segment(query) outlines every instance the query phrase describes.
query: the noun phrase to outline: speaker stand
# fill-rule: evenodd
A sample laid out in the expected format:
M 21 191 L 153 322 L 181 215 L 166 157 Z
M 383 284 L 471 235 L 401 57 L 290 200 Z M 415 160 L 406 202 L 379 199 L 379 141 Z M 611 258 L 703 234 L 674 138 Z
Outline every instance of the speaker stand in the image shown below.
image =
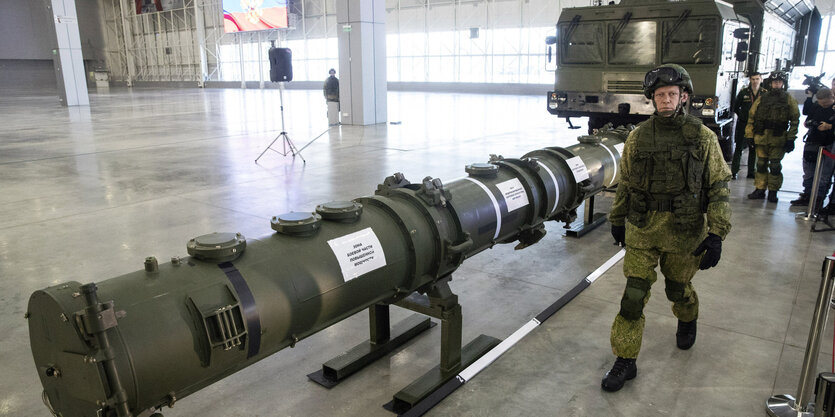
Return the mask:
M 283 103 L 283 98 L 284 82 L 279 82 L 280 102 L 281 126 L 281 131 L 273 140 L 262 152 L 255 160 L 255 164 L 269 149 L 284 156 L 291 155 L 294 157 L 298 155 L 306 165 L 306 161 L 301 154 L 301 152 L 294 144 L 285 130 L 284 112 Z M 271 147 L 277 140 L 282 139 L 283 151 L 279 151 Z

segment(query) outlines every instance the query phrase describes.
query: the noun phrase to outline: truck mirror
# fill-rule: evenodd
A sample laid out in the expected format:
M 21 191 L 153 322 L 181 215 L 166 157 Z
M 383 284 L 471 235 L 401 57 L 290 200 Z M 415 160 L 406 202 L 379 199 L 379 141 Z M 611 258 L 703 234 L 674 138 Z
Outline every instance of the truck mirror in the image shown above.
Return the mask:
M 549 45 L 547 48 L 547 63 L 551 63 L 552 59 L 552 47 Z
M 741 62 L 742 62 L 746 61 L 748 54 L 748 43 L 744 41 L 740 41 L 737 45 L 735 56 L 736 61 Z
M 556 44 L 556 36 L 547 36 L 545 40 L 546 45 L 552 45 Z

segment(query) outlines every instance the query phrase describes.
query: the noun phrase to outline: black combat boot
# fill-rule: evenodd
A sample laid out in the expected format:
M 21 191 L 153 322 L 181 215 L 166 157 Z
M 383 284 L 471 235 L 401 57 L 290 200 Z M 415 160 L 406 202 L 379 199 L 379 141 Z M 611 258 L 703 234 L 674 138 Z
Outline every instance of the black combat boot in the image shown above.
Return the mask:
M 750 199 L 755 200 L 764 199 L 765 197 L 765 190 L 761 189 L 755 189 L 752 193 L 748 194 L 747 198 Z
M 794 200 L 791 200 L 790 203 L 791 206 L 808 206 L 810 201 L 809 195 L 805 193 L 800 193 L 799 198 Z
M 697 321 L 694 319 L 693 321 L 687 322 L 678 321 L 678 325 L 676 335 L 677 346 L 679 349 L 686 350 L 693 346 L 696 340 L 697 326 Z
M 769 190 L 768 192 L 767 201 L 771 203 L 776 203 L 778 202 L 777 191 L 775 190 Z
M 614 392 L 620 390 L 628 379 L 630 380 L 635 378 L 637 374 L 636 359 L 630 359 L 619 357 L 618 356 L 611 370 L 607 372 L 602 381 L 602 389 L 609 392 Z

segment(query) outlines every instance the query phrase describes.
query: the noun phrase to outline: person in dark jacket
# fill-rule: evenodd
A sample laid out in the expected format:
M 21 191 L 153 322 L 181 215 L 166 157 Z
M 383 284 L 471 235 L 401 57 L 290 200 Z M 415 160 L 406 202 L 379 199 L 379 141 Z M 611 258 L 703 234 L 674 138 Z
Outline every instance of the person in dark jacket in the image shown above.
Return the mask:
M 733 179 L 737 179 L 743 150 L 748 149 L 747 170 L 747 178 L 753 179 L 755 176 L 756 155 L 753 142 L 749 142 L 745 135 L 745 127 L 747 123 L 750 109 L 754 102 L 765 89 L 761 88 L 762 80 L 762 75 L 755 72 L 748 75 L 749 81 L 749 85 L 741 89 L 736 98 L 733 111 L 737 116 L 737 121 L 735 131 L 735 148 L 732 160 L 731 170 Z
M 329 76 L 325 81 L 323 85 L 323 93 L 326 99 L 327 107 L 327 117 L 329 126 L 339 125 L 340 107 L 339 82 L 335 75 L 336 73 L 335 69 L 329 69 Z
M 339 102 L 339 82 L 335 75 L 336 73 L 335 69 L 329 69 L 329 77 L 325 81 L 323 87 L 323 93 L 327 101 Z
M 813 185 L 817 156 L 821 147 L 829 150 L 835 140 L 835 131 L 833 131 L 833 123 L 835 123 L 835 110 L 833 106 L 835 102 L 835 95 L 831 89 L 824 87 L 819 89 L 815 95 L 817 102 L 813 100 L 811 93 L 807 93 L 807 98 L 803 107 L 803 113 L 807 118 L 804 124 L 808 129 L 808 136 L 805 141 L 802 160 L 803 168 L 803 190 L 798 199 L 791 201 L 791 206 L 808 206 L 810 202 L 812 185 Z M 816 205 L 821 206 L 831 183 L 833 161 L 829 158 L 822 158 L 821 176 L 817 192 Z M 830 200 L 830 205 L 834 204 Z

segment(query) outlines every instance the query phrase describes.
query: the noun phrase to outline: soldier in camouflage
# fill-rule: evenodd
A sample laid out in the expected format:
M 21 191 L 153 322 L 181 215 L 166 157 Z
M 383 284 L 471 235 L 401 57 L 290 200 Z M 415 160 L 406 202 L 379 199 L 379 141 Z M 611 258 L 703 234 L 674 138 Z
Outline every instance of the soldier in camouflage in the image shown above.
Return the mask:
M 665 279 L 665 293 L 672 304 L 672 311 L 678 319 L 677 346 L 681 349 L 688 349 L 695 343 L 698 312 L 698 297 L 690 281 L 698 269 L 707 269 L 717 264 L 721 254 L 721 243 L 730 230 L 729 182 L 731 173 L 725 162 L 715 134 L 698 119 L 685 113 L 683 109 L 693 89 L 689 75 L 685 69 L 675 64 L 666 64 L 647 72 L 644 81 L 644 94 L 651 99 L 656 110 L 655 114 L 632 131 L 626 141 L 620 165 L 621 179 L 609 217 L 615 242 L 626 246 L 624 269 L 626 287 L 611 332 L 612 349 L 617 358 L 613 367 L 602 380 L 602 388 L 607 391 L 616 391 L 637 374 L 636 359 L 640 350 L 645 320 L 643 309 L 650 296 L 650 288 L 657 278 L 655 269 L 659 264 Z
M 777 191 L 781 188 L 783 180 L 781 161 L 785 154 L 794 150 L 798 130 L 799 118 L 798 104 L 794 98 L 786 92 L 787 84 L 787 73 L 780 71 L 774 71 L 771 76 L 770 90 L 756 100 L 751 108 L 745 133 L 746 138 L 753 138 L 757 156 L 755 179 L 755 190 L 748 195 L 749 199 L 766 199 L 766 187 L 768 191 L 768 201 L 774 203 L 778 202 Z

